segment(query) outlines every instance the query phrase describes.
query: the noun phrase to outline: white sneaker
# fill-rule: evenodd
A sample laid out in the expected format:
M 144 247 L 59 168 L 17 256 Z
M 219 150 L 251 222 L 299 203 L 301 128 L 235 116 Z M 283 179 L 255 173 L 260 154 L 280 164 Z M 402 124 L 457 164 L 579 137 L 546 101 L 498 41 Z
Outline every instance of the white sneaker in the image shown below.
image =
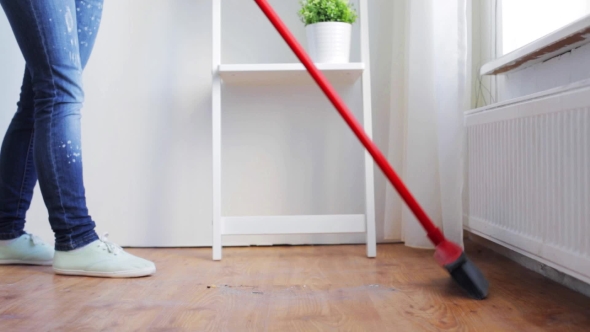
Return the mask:
M 127 253 L 122 248 L 107 240 L 107 233 L 103 237 L 81 248 L 70 251 L 56 251 L 53 266 L 54 272 L 58 274 L 100 277 L 122 278 L 147 276 L 156 273 L 156 265 L 152 262 Z
M 12 240 L 4 240 L 0 241 L 0 265 L 14 264 L 37 265 L 52 265 L 54 254 L 54 249 L 50 246 L 46 244 L 38 237 L 31 234 L 24 234 L 17 238 Z

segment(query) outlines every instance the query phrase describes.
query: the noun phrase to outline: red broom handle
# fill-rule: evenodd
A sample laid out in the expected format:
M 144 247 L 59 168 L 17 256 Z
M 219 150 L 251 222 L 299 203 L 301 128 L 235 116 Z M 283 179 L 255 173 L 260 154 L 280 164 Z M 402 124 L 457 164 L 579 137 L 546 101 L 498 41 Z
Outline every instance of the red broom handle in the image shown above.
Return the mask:
M 316 67 L 313 62 L 273 9 L 266 0 L 254 0 L 289 46 L 306 68 L 309 73 L 314 79 L 364 146 L 372 156 L 374 160 L 392 184 L 425 229 L 429 238 L 436 246 L 445 240 L 444 236 L 440 230 L 434 224 L 419 204 L 399 177 L 378 148 L 371 140 L 349 110 L 325 77 Z

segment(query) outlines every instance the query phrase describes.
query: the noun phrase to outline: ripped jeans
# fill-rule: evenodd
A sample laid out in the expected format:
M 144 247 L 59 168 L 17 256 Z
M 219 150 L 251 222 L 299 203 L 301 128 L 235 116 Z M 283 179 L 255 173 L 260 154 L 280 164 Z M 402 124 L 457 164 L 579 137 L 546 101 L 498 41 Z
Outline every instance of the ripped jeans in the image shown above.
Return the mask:
M 103 8 L 103 0 L 0 0 L 4 10 L 26 62 L 26 66 L 17 109 L 4 138 L 0 153 L 0 240 L 14 239 L 25 233 L 24 229 L 26 213 L 30 206 L 35 186 L 38 179 L 43 198 L 48 211 L 50 225 L 55 234 L 55 250 L 66 251 L 81 247 L 98 239 L 94 223 L 87 210 L 83 174 L 80 114 L 84 97 L 82 82 L 82 72 L 89 59 L 99 27 Z

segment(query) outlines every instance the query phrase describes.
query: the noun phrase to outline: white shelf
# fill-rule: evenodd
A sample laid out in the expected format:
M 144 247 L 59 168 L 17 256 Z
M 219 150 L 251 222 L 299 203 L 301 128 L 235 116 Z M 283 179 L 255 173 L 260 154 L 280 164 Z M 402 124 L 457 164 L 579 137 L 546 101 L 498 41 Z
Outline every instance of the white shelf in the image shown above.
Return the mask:
M 219 67 L 220 76 L 225 84 L 240 85 L 295 85 L 310 84 L 314 82 L 312 78 L 301 63 L 285 63 L 283 64 L 221 64 Z M 344 64 L 315 64 L 319 68 L 332 84 L 351 84 L 357 81 L 361 76 L 365 68 L 364 63 L 348 63 Z
M 365 207 L 365 214 L 341 215 L 257 216 L 240 216 L 222 217 L 222 210 L 222 134 L 222 95 L 229 91 L 222 90 L 222 84 L 238 86 L 314 85 L 315 82 L 301 63 L 247 64 L 222 64 L 221 59 L 221 4 L 222 0 L 212 0 L 213 15 L 212 20 L 212 143 L 212 191 L 213 197 L 212 230 L 212 260 L 222 260 L 223 235 L 297 234 L 319 234 L 364 233 L 366 237 L 366 257 L 376 257 L 375 209 L 374 186 L 374 161 L 368 152 L 364 153 Z M 333 86 L 351 85 L 359 80 L 362 96 L 363 126 L 368 136 L 372 138 L 372 118 L 370 60 L 368 0 L 359 0 L 360 18 L 360 61 L 356 63 L 334 64 L 316 64 Z M 251 93 L 273 93 L 266 88 Z

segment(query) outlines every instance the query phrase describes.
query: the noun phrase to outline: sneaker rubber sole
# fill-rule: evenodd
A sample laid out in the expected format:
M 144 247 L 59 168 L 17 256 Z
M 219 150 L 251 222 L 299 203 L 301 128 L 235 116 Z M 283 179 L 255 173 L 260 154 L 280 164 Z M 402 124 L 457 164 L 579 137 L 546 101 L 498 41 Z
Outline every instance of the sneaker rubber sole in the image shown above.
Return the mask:
M 16 260 L 13 259 L 9 260 L 0 260 L 0 265 L 37 265 L 44 266 L 51 265 L 53 264 L 53 260 L 44 261 L 40 261 L 20 260 Z
M 69 270 L 59 269 L 54 267 L 53 269 L 56 274 L 64 275 L 81 276 L 99 277 L 108 278 L 129 278 L 144 277 L 149 276 L 155 273 L 156 269 L 152 267 L 136 270 L 112 272 L 87 271 L 81 270 Z

